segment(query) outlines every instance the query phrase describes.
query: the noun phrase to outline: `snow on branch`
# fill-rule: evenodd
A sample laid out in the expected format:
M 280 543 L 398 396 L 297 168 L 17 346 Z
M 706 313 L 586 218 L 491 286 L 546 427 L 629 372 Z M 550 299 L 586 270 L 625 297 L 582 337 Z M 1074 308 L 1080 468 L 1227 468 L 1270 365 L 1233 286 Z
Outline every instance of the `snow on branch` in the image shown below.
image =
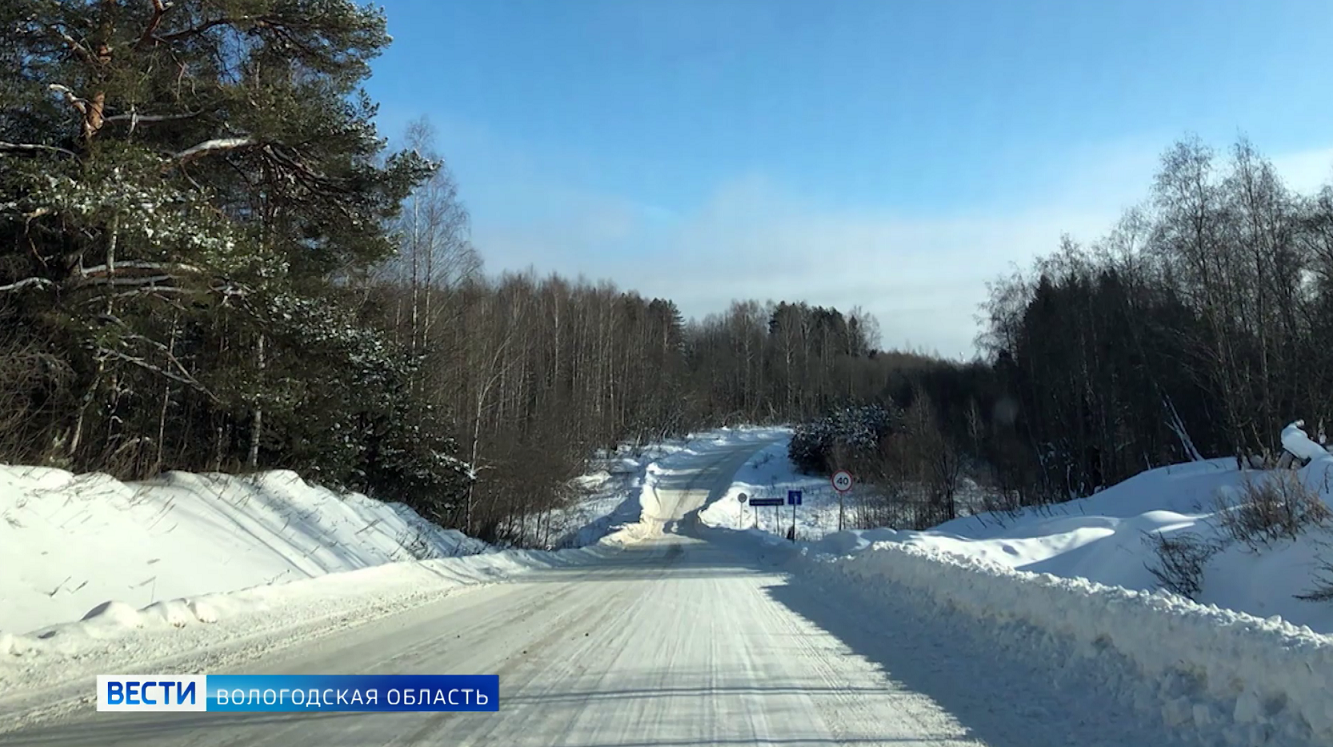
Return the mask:
M 19 143 L 15 143 L 0 141 L 0 154 L 7 153 L 29 153 L 50 152 L 57 153 L 71 157 L 77 157 L 77 154 L 72 151 L 59 147 L 39 144 Z
M 52 282 L 44 278 L 32 277 L 6 285 L 0 287 L 0 292 L 10 292 L 19 290 L 23 288 L 32 286 L 39 287 L 49 287 L 54 286 Z
M 48 89 L 54 92 L 61 94 L 64 99 L 81 113 L 86 114 L 86 106 L 87 102 L 83 99 L 75 95 L 71 89 L 61 84 L 52 83 L 48 85 Z
M 151 270 L 166 273 L 174 272 L 185 273 L 204 273 L 201 268 L 191 265 L 180 263 L 170 263 L 139 261 L 123 261 L 115 263 L 115 270 L 135 269 Z M 86 268 L 81 272 L 85 276 L 94 276 L 108 271 L 108 266 L 104 264 Z
M 220 138 L 208 140 L 186 149 L 174 155 L 172 159 L 174 164 L 178 165 L 186 163 L 201 157 L 220 152 L 227 152 L 255 146 L 259 144 L 254 138 L 248 137 Z
M 187 112 L 189 113 L 151 115 L 134 113 L 113 115 L 104 118 L 105 123 L 129 122 L 133 125 L 185 120 L 195 118 L 201 115 L 201 112 Z

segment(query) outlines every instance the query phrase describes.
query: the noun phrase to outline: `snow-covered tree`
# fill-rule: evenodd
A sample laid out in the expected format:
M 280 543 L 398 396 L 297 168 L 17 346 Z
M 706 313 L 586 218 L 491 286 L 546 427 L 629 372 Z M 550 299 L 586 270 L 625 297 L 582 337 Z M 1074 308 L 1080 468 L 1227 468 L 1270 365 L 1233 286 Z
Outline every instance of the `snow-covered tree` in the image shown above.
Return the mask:
M 0 392 L 30 416 L 4 458 L 53 462 L 136 475 L 167 467 L 289 466 L 314 469 L 329 481 L 374 489 L 376 477 L 413 475 L 414 483 L 458 492 L 469 477 L 467 466 L 454 463 L 448 441 L 414 432 L 401 414 L 420 411 L 408 403 L 407 357 L 355 315 L 344 280 L 382 261 L 397 249 L 387 226 L 412 188 L 430 176 L 434 165 L 413 151 L 388 154 L 371 121 L 376 108 L 360 88 L 371 60 L 389 42 L 382 11 L 340 0 L 15 0 L 0 8 L 0 61 L 8 70 L 0 83 L 0 329 L 0 354 L 25 353 L 26 369 L 0 372 Z

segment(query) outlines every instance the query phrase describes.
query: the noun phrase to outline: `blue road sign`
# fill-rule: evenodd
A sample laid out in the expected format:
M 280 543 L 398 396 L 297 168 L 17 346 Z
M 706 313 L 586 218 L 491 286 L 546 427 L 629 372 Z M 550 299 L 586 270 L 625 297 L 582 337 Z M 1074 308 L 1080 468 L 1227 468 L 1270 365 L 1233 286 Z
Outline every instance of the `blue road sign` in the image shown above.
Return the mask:
M 787 504 L 790 505 L 797 506 L 802 505 L 802 490 L 788 490 Z
M 783 505 L 783 501 L 779 496 L 774 498 L 751 498 L 748 505 L 755 506 L 779 506 Z

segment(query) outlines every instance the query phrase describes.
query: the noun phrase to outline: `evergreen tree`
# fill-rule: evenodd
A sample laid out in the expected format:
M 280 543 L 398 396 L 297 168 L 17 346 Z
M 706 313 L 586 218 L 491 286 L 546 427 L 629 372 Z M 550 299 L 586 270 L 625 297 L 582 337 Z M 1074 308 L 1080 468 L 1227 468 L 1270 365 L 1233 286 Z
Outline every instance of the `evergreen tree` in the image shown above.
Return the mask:
M 162 468 L 295 467 L 332 483 L 369 489 L 407 484 L 423 492 L 459 491 L 469 471 L 454 460 L 443 428 L 407 400 L 410 360 L 359 317 L 346 283 L 397 249 L 385 227 L 409 193 L 435 166 L 414 153 L 387 154 L 371 122 L 376 110 L 360 86 L 369 73 L 368 63 L 388 42 L 382 12 L 338 0 L 17 0 L 0 9 L 0 59 L 10 67 L 0 90 L 0 313 L 3 352 L 35 360 L 0 381 L 14 405 L 36 416 L 4 457 L 140 476 Z

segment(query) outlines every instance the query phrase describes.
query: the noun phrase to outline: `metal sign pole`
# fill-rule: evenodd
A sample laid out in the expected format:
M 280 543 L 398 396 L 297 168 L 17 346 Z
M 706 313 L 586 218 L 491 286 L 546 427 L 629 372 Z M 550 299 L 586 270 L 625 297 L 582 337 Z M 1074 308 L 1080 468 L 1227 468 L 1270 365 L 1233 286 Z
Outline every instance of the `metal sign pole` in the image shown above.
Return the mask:
M 854 483 L 852 475 L 847 470 L 839 470 L 831 476 L 831 482 L 834 489 L 838 492 L 839 500 L 839 531 L 843 531 L 844 527 L 844 495 L 851 490 Z

